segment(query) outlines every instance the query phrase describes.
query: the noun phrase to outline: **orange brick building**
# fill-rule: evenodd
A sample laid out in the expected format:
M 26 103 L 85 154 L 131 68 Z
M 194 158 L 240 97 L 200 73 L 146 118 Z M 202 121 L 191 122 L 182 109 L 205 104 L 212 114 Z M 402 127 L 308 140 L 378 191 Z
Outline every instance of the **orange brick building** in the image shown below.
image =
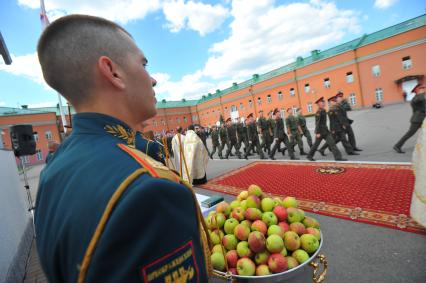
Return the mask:
M 0 107 L 0 147 L 11 149 L 11 141 L 9 129 L 11 125 L 24 124 L 30 124 L 33 126 L 34 136 L 36 143 L 36 154 L 31 156 L 24 156 L 24 162 L 30 165 L 41 163 L 43 163 L 48 153 L 48 140 L 59 141 L 61 140 L 58 121 L 56 112 L 50 112 L 23 108 L 23 109 L 4 107 Z
M 262 110 L 266 113 L 275 108 L 283 109 L 300 107 L 305 115 L 313 114 L 316 110 L 315 101 L 322 96 L 327 98 L 342 90 L 353 108 L 369 107 L 378 102 L 385 104 L 404 102 L 404 91 L 409 101 L 412 97 L 411 90 L 417 83 L 423 83 L 426 70 L 426 14 L 418 17 L 356 39 L 323 51 L 314 50 L 308 58 L 298 57 L 295 62 L 261 75 L 255 74 L 249 80 L 239 83 L 235 83 L 229 88 L 204 95 L 198 100 L 168 101 L 164 100 L 158 103 L 158 115 L 150 120 L 147 130 L 152 130 L 156 133 L 175 129 L 178 125 L 185 127 L 192 123 L 210 126 L 216 123 L 221 115 L 226 119 L 230 117 L 245 117 L 252 112 L 257 116 L 258 111 Z

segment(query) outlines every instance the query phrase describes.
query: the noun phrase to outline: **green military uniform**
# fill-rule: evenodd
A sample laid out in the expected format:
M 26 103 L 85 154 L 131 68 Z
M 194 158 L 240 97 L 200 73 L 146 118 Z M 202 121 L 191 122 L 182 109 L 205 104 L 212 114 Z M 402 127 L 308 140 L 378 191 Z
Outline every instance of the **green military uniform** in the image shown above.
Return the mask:
M 237 146 L 239 151 L 244 143 L 244 148 L 243 152 L 245 153 L 248 149 L 249 147 L 247 133 L 247 129 L 243 122 L 240 122 L 236 124 L 237 130 Z
M 221 144 L 219 150 L 219 156 L 222 160 L 222 153 L 224 149 L 226 144 L 227 144 L 227 131 L 225 127 L 221 126 L 221 128 L 219 130 L 219 136 Z
M 282 118 L 280 117 L 275 120 L 274 135 L 275 142 L 271 152 L 269 156 L 272 159 L 274 159 L 275 154 L 279 147 L 281 143 L 284 143 L 286 147 L 287 147 L 289 151 L 289 155 L 292 160 L 296 160 L 297 159 L 294 154 L 294 147 L 290 146 L 288 137 L 285 132 L 284 122 Z
M 49 282 L 171 282 L 175 281 L 196 282 L 208 282 L 208 269 L 205 263 L 209 260 L 206 229 L 193 191 L 165 166 L 134 148 L 136 135 L 125 123 L 112 117 L 96 113 L 79 113 L 73 116 L 73 132 L 63 143 L 41 173 L 35 211 L 35 221 L 37 249 L 41 264 Z
M 304 136 L 306 137 L 309 147 L 312 147 L 312 138 L 310 133 L 308 129 L 306 124 L 306 120 L 304 116 L 302 115 L 298 115 L 297 118 L 298 125 L 299 125 L 302 131 L 301 138 Z
M 236 126 L 233 124 L 231 124 L 226 127 L 227 133 L 227 151 L 225 155 L 225 159 L 228 159 L 229 155 L 231 154 L 232 148 L 235 148 L 235 152 L 238 157 L 241 158 L 241 154 L 238 147 L 237 146 L 237 133 Z
M 297 119 L 295 116 L 291 115 L 286 118 L 286 124 L 288 129 L 289 139 L 289 146 L 293 148 L 292 149 L 294 152 L 294 147 L 297 142 L 300 152 L 301 155 L 305 154 L 304 151 L 303 147 L 303 143 L 300 136 Z
M 269 124 L 267 119 L 263 117 L 260 117 L 257 122 L 257 126 L 259 127 L 262 138 L 261 145 L 260 143 L 261 148 L 269 153 L 270 151 L 270 143 L 269 138 L 270 140 L 269 128 Z
M 268 128 L 267 133 L 267 148 L 269 154 L 272 144 L 274 140 L 274 126 L 275 122 L 273 118 L 271 116 L 268 120 L 267 118 L 267 124 Z
M 344 118 L 341 109 L 338 105 L 335 105 L 330 107 L 328 114 L 330 123 L 330 129 L 334 140 L 336 145 L 341 142 L 344 147 L 347 154 L 352 155 L 358 155 L 354 151 L 351 145 L 346 138 L 346 133 L 344 125 L 343 127 L 344 122 Z M 328 148 L 328 144 L 326 143 L 319 150 L 322 155 L 324 155 L 324 151 Z
M 252 122 L 247 125 L 247 134 L 250 145 L 244 156 L 245 159 L 249 158 L 248 157 L 249 152 L 255 149 L 255 147 L 261 159 L 265 158 L 259 142 L 259 139 L 256 124 L 255 122 Z M 253 117 L 251 113 L 247 118 Z
M 338 107 L 342 114 L 342 124 L 348 137 L 348 140 L 354 150 L 358 151 L 362 151 L 361 150 L 357 148 L 356 143 L 355 135 L 351 125 L 354 121 L 350 119 L 349 118 L 346 112 L 351 110 L 351 108 L 347 100 L 342 100 L 341 102 L 337 104 Z M 337 97 L 343 97 L 343 93 L 339 92 L 336 96 Z
M 312 161 L 314 160 L 313 157 L 316 151 L 322 140 L 325 140 L 332 152 L 334 156 L 335 160 L 343 160 L 340 152 L 336 145 L 332 136 L 327 127 L 327 112 L 323 109 L 318 109 L 315 116 L 315 123 L 316 125 L 315 130 L 315 134 L 321 136 L 316 137 L 315 141 L 308 154 L 307 158 Z M 321 98 L 315 103 L 324 102 L 323 98 Z
M 135 140 L 135 147 L 142 152 L 154 159 L 164 164 L 165 166 L 165 153 L 164 146 L 160 144 L 156 141 L 153 141 L 146 138 L 139 132 L 137 132 Z
M 420 129 L 425 118 L 426 114 L 426 101 L 425 97 L 424 88 L 421 90 L 422 85 L 418 84 L 413 90 L 413 92 L 419 89 L 418 93 L 414 96 L 410 103 L 411 107 L 412 107 L 413 113 L 410 119 L 410 128 L 406 133 L 397 143 L 394 147 L 395 150 L 400 153 L 405 153 L 400 149 L 406 141 L 416 133 L 418 129 Z
M 212 143 L 212 151 L 210 155 L 211 158 L 213 158 L 214 153 L 215 155 L 216 150 L 218 150 L 218 154 L 221 159 L 222 159 L 222 154 L 221 147 L 219 141 L 219 132 L 215 127 L 214 129 L 211 133 Z

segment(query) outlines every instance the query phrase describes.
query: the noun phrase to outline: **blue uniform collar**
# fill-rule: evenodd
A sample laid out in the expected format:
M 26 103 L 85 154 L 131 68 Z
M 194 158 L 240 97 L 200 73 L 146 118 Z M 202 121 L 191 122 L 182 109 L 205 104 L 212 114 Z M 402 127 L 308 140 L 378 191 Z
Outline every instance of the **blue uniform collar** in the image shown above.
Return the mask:
M 118 119 L 111 116 L 99 113 L 86 112 L 84 113 L 78 113 L 73 116 L 73 134 L 110 134 L 127 142 L 127 144 L 134 146 L 136 132 L 129 127 L 126 123 Z

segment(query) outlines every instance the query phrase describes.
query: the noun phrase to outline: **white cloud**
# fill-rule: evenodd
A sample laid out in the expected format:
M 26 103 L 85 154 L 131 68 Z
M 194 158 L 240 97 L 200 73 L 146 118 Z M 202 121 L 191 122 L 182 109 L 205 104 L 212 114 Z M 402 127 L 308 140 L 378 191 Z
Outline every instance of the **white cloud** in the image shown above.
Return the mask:
M 203 75 L 217 79 L 239 77 L 247 77 L 254 73 L 262 73 L 284 65 L 294 60 L 297 56 L 306 55 L 309 51 L 328 45 L 339 42 L 347 32 L 359 32 L 357 14 L 351 11 L 338 9 L 334 3 L 316 0 L 309 3 L 293 3 L 286 5 L 275 6 L 275 0 L 259 0 L 248 5 L 244 0 L 233 0 L 231 13 L 234 18 L 231 24 L 231 35 L 224 40 L 213 45 L 210 50 L 212 55 L 207 61 L 203 71 Z
M 0 106 L 5 106 L 7 104 L 3 101 L 0 101 Z
M 168 22 L 167 27 L 169 27 L 172 32 L 177 32 L 185 28 L 197 31 L 202 36 L 215 30 L 221 25 L 229 14 L 229 10 L 219 4 L 214 5 L 206 4 L 199 2 L 190 1 L 186 2 L 183 0 L 172 0 L 170 1 L 166 1 L 163 5 L 163 12 Z
M 48 12 L 48 16 L 62 14 L 68 14 L 75 13 L 88 14 L 103 17 L 124 24 L 130 21 L 144 18 L 149 13 L 161 9 L 161 0 L 128 0 L 124 1 L 108 0 L 80 0 L 76 1 L 64 0 L 45 0 L 45 7 Z M 40 0 L 18 0 L 18 4 L 34 9 L 38 9 L 40 4 Z
M 201 79 L 202 75 L 201 71 L 198 71 L 193 74 L 185 75 L 181 80 L 177 81 L 172 81 L 169 74 L 163 73 L 156 73 L 151 76 L 157 80 L 157 85 L 155 88 L 157 95 L 165 95 L 167 100 L 181 100 L 182 98 L 189 99 L 200 98 L 200 94 L 205 93 L 211 89 L 216 85 Z
M 374 6 L 377 8 L 382 9 L 386 9 L 395 4 L 398 0 L 375 0 Z
M 11 55 L 12 61 L 12 65 L 7 65 L 0 61 L 0 71 L 4 71 L 10 73 L 14 75 L 21 76 L 25 77 L 35 82 L 48 87 L 45 83 L 43 77 L 41 68 L 38 59 L 37 53 L 30 54 L 19 56 Z
M 195 76 L 187 75 L 192 80 L 184 79 L 174 82 L 164 81 L 168 87 L 161 88 L 161 79 L 159 82 L 157 92 L 168 99 L 181 98 L 184 94 L 189 93 L 191 97 L 198 97 L 209 92 L 214 92 L 216 88 L 223 89 L 231 86 L 234 81 L 240 82 L 244 79 L 250 78 L 252 74 L 256 73 L 260 74 L 282 66 L 295 60 L 297 56 L 307 55 L 312 50 L 340 43 L 341 39 L 348 33 L 360 33 L 358 19 L 361 15 L 349 10 L 338 9 L 334 3 L 320 0 L 313 0 L 307 3 L 294 3 L 276 6 L 274 0 L 262 0 L 252 1 L 249 6 L 245 0 L 233 0 L 231 14 L 233 19 L 230 25 L 231 29 L 230 36 L 223 41 L 215 43 L 210 49 L 211 55 L 206 62 L 203 69 L 197 71 Z M 178 96 L 171 85 L 181 87 Z
M 53 101 L 53 100 L 51 101 L 46 101 L 37 103 L 29 104 L 28 103 L 28 108 L 33 108 L 50 107 L 56 107 L 56 106 L 58 103 L 58 101 Z M 64 102 L 64 99 L 62 99 L 62 102 Z
M 166 26 L 173 32 L 177 32 L 183 29 L 189 29 L 197 31 L 200 35 L 204 35 L 213 31 L 219 27 L 228 15 L 229 11 L 220 4 L 212 5 L 199 2 L 180 0 L 128 0 L 124 1 L 108 0 L 81 0 L 77 1 L 63 0 L 45 0 L 45 5 L 49 19 L 52 21 L 67 14 L 77 13 L 93 15 L 102 17 L 125 24 L 130 21 L 142 19 L 147 15 L 152 12 L 163 10 L 167 22 Z M 17 0 L 21 6 L 38 9 L 40 4 L 40 0 Z

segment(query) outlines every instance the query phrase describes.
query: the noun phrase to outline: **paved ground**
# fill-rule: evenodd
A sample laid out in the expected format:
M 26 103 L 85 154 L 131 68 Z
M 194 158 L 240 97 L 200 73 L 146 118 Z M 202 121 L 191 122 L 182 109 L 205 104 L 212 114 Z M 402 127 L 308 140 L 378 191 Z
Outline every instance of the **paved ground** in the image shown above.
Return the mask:
M 426 282 L 426 236 L 360 223 L 319 215 L 314 216 L 320 221 L 324 237 L 324 245 L 322 251 L 327 257 L 329 264 L 328 274 L 326 282 L 351 282 L 355 283 L 376 282 L 392 283 L 409 282 Z M 410 114 L 409 104 L 400 105 L 388 106 L 379 110 L 368 110 L 349 112 L 350 117 L 354 119 L 354 130 L 360 147 L 364 149 L 362 155 L 349 159 L 361 161 L 410 162 L 415 142 L 414 138 L 408 141 L 404 148 L 408 152 L 404 154 L 397 154 L 392 149 L 393 145 L 408 127 L 408 121 Z M 209 162 L 208 169 L 208 178 L 212 178 L 247 164 L 252 161 L 232 159 L 228 160 L 214 160 Z M 46 282 L 41 273 L 38 265 L 36 252 L 33 250 L 29 266 L 26 282 Z M 41 166 L 29 170 L 30 185 L 34 194 Z M 306 270 L 297 277 L 287 282 L 311 282 L 311 270 Z M 197 188 L 197 192 L 209 195 L 216 193 Z M 308 121 L 308 127 L 313 129 L 313 120 L 311 117 Z M 315 157 L 321 160 L 333 159 L 329 153 L 327 158 Z M 232 197 L 224 195 L 225 199 L 229 201 Z M 218 279 L 213 282 L 223 282 Z M 276 156 L 282 158 L 280 154 Z

